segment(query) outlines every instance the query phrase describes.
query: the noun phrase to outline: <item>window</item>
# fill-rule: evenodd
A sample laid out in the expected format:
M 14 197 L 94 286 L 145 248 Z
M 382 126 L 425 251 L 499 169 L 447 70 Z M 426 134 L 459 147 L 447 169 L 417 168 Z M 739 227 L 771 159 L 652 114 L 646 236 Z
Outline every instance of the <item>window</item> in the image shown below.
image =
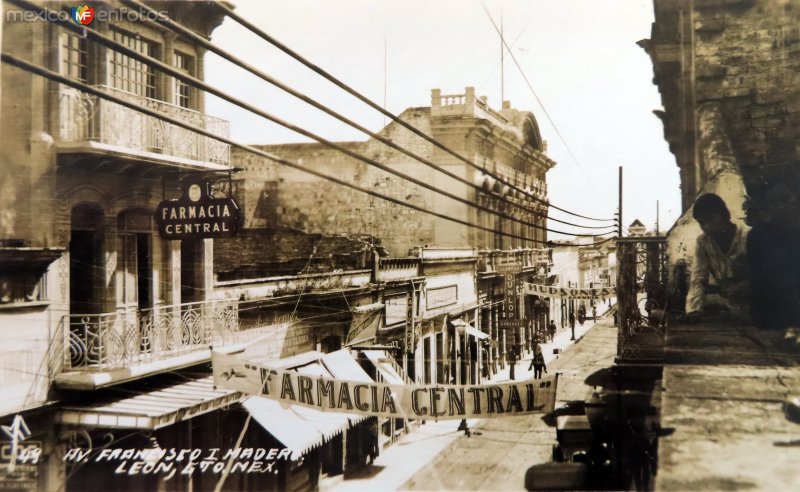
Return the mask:
M 75 33 L 66 31 L 61 31 L 60 42 L 60 70 L 62 75 L 75 80 L 83 82 L 87 82 L 87 60 L 88 60 L 86 39 L 81 37 Z
M 158 96 L 156 82 L 157 77 L 154 68 L 116 51 L 109 50 L 109 59 L 111 84 L 114 88 L 144 97 L 156 99 Z M 158 59 L 158 45 L 153 42 L 146 40 L 138 35 L 130 34 L 114 29 L 113 34 L 114 40 L 137 52 Z
M 184 108 L 192 109 L 193 105 L 193 87 L 181 80 L 175 79 L 175 89 L 174 100 L 175 104 Z M 190 76 L 194 76 L 194 59 L 192 56 L 176 51 L 174 55 L 173 65 L 179 70 Z

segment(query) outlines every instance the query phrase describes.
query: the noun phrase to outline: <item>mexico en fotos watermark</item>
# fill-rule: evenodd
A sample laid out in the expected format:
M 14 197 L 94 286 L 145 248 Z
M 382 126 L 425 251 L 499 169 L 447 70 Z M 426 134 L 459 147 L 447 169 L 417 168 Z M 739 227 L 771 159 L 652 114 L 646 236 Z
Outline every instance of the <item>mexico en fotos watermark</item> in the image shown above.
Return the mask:
M 129 8 L 124 6 L 114 9 L 95 9 L 87 5 L 79 5 L 69 10 L 55 10 L 51 9 L 38 11 L 34 10 L 5 10 L 5 22 L 35 22 L 39 21 L 56 22 L 73 22 L 78 25 L 88 26 L 95 21 L 102 22 L 115 22 L 164 21 L 169 19 L 169 12 L 165 10 L 156 11 L 143 8 Z

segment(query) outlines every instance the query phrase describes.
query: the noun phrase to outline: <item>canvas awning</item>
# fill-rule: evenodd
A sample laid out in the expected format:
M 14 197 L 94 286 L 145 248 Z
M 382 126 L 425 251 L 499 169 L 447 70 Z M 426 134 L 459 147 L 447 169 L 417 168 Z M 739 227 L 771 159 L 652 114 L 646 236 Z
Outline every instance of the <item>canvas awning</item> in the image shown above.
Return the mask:
M 489 335 L 475 328 L 471 325 L 460 319 L 456 319 L 451 322 L 454 326 L 459 327 L 463 327 L 464 333 L 465 335 L 469 335 L 474 337 L 478 340 L 488 339 Z
M 355 307 L 352 311 L 353 318 L 350 327 L 345 344 L 346 346 L 350 346 L 369 341 L 376 338 L 382 316 L 381 315 L 383 304 L 377 303 L 368 305 Z
M 292 452 L 292 459 L 294 460 L 305 454 L 310 450 L 320 446 L 348 428 L 351 422 L 347 414 L 335 412 L 323 412 L 298 405 L 283 405 L 276 400 L 257 396 L 252 396 L 243 401 L 242 405 L 263 428 Z
M 291 451 L 293 460 L 323 444 L 350 427 L 366 419 L 368 415 L 359 415 L 340 412 L 326 412 L 299 405 L 282 405 L 279 401 L 253 395 L 241 404 L 262 427 Z M 326 354 L 310 352 L 289 358 L 273 361 L 270 365 L 291 370 L 293 363 L 298 365 L 293 369 L 302 374 L 314 377 L 331 377 L 351 381 L 373 382 L 369 376 L 345 349 Z
M 368 382 L 372 382 L 372 380 L 359 364 L 347 350 L 340 350 L 323 355 L 321 360 L 322 364 L 334 378 L 349 381 Z
M 396 367 L 394 362 L 390 355 L 385 350 L 363 350 L 362 352 L 374 365 L 385 383 L 390 384 L 394 384 L 401 385 L 408 383 L 402 374 L 400 369 Z
M 97 401 L 87 405 L 66 405 L 56 414 L 56 421 L 60 424 L 102 428 L 121 428 L 155 430 L 232 404 L 240 400 L 243 395 L 239 392 L 221 388 L 214 389 L 213 378 L 209 376 L 201 379 L 164 386 L 159 389 L 144 391 L 135 396 Z

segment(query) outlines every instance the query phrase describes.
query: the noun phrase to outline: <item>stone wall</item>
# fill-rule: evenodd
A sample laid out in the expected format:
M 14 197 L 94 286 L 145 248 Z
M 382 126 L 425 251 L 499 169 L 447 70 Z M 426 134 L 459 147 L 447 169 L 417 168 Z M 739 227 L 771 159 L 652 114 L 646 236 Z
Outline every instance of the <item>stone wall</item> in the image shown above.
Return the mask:
M 681 0 L 654 0 L 656 19 L 651 39 L 641 42 L 653 58 L 656 82 L 662 95 L 665 112 L 659 114 L 665 123 L 665 135 L 681 169 L 684 210 L 688 208 L 715 172 L 696 160 L 706 151 L 696 138 L 701 107 L 710 102 L 720 107 L 722 130 L 727 134 L 748 190 L 755 189 L 787 169 L 797 169 L 800 158 L 800 29 L 800 0 Z

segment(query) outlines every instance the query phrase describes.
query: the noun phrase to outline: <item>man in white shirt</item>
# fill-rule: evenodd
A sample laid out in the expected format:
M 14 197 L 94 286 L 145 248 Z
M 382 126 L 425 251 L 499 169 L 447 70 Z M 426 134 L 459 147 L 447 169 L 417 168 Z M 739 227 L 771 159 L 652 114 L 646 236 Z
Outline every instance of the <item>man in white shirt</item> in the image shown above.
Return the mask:
M 730 219 L 730 212 L 722 199 L 716 194 L 708 193 L 700 196 L 696 199 L 693 209 L 693 216 L 700 226 L 703 232 L 696 240 L 695 260 L 692 269 L 688 294 L 686 301 L 686 311 L 690 321 L 695 321 L 703 313 L 730 314 L 747 319 L 747 308 L 749 301 L 749 278 L 747 272 L 747 258 L 746 249 L 748 229 L 734 224 Z

